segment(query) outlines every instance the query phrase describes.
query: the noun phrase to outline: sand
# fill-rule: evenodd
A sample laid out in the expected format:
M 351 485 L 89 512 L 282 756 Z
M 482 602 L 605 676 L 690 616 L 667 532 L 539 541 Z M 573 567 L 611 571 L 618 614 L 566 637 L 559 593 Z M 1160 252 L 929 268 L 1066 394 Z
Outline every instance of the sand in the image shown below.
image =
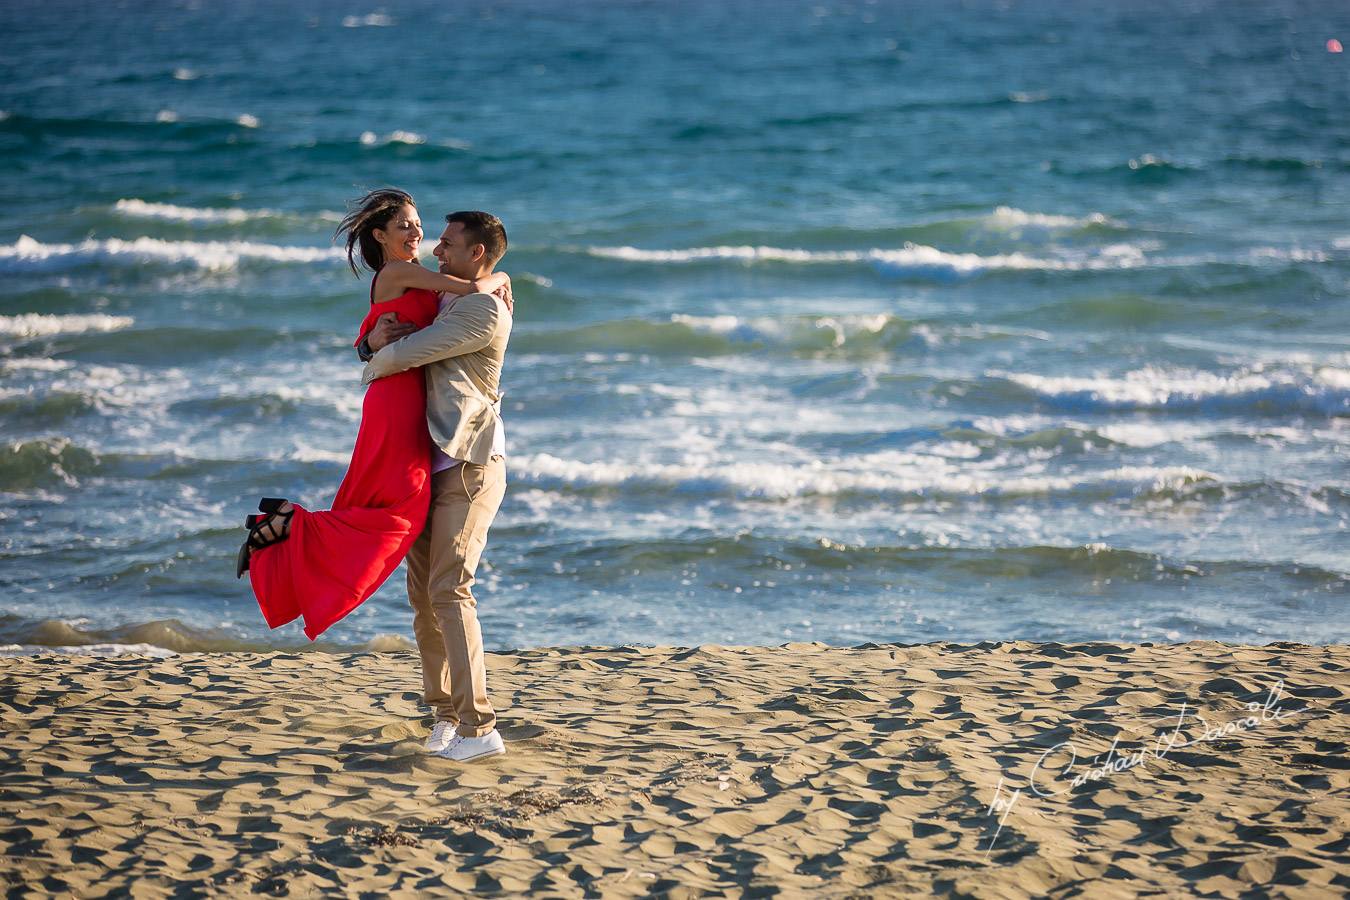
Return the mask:
M 10 898 L 60 896 L 515 897 L 1176 897 L 1343 897 L 1350 893 L 1350 678 L 1346 647 L 1117 644 L 1003 643 L 860 646 L 539 649 L 489 655 L 490 681 L 509 753 L 492 761 L 465 766 L 430 756 L 422 748 L 430 723 L 413 654 L 187 655 L 170 659 L 41 657 L 1 660 L 0 885 Z

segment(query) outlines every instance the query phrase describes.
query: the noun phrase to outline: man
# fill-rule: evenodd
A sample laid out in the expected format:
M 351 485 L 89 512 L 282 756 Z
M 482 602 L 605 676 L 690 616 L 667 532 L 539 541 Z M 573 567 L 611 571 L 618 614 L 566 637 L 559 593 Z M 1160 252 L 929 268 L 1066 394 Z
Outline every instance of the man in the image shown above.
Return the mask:
M 512 322 L 508 301 L 484 293 L 444 297 L 437 320 L 416 334 L 410 324 L 381 319 L 359 350 L 367 362 L 362 384 L 414 367 L 425 365 L 428 425 L 434 444 L 429 515 L 424 529 L 407 557 L 407 585 L 424 677 L 425 700 L 435 710 L 435 723 L 426 748 L 440 756 L 462 762 L 486 759 L 506 752 L 487 693 L 482 639 L 471 588 L 487 534 L 505 492 L 504 434 L 498 385 Z M 507 247 L 506 232 L 497 217 L 481 212 L 456 212 L 446 217 L 446 227 L 433 252 L 443 273 L 474 281 L 491 273 Z

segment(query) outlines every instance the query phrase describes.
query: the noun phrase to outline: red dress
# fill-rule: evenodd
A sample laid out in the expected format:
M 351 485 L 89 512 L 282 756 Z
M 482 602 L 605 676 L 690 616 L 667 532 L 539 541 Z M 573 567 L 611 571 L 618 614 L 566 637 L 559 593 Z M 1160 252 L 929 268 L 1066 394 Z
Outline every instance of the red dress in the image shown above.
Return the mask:
M 368 598 L 398 567 L 423 529 L 429 508 L 431 443 L 427 424 L 424 374 L 420 367 L 375 380 L 366 391 L 358 435 L 349 467 L 330 510 L 312 512 L 296 504 L 288 538 L 252 553 L 249 565 L 251 585 L 268 625 L 274 629 L 303 615 L 306 635 L 312 640 Z M 412 288 L 394 300 L 373 304 L 359 331 L 364 337 L 384 313 L 395 312 L 400 320 L 424 328 L 435 319 L 438 309 L 437 293 Z

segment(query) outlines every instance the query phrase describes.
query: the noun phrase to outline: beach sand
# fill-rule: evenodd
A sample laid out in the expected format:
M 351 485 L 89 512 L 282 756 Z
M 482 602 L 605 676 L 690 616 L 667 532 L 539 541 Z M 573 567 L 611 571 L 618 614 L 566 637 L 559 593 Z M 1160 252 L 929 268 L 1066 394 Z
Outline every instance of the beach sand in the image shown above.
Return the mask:
M 366 896 L 702 897 L 1341 897 L 1350 894 L 1350 683 L 1343 646 L 1018 642 L 977 644 L 664 648 L 536 649 L 488 655 L 490 682 L 509 754 L 468 767 L 430 756 L 422 749 L 429 725 L 414 654 L 188 655 L 170 659 L 42 657 L 0 660 L 3 766 L 0 776 L 0 885 L 10 897 Z

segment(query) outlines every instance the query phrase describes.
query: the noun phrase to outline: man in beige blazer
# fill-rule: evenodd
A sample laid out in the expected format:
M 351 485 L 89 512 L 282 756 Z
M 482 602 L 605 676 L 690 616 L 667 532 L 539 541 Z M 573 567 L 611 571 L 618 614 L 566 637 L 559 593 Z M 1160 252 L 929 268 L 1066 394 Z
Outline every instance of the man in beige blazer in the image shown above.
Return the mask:
M 506 489 L 504 433 L 500 412 L 500 373 L 513 321 L 509 302 L 489 294 L 444 297 L 437 320 L 414 334 L 411 325 L 382 320 L 369 334 L 360 354 L 368 360 L 362 383 L 419 366 L 425 366 L 428 426 L 434 443 L 429 516 L 407 559 L 407 587 L 414 614 L 414 630 L 423 668 L 425 700 L 435 711 L 435 724 L 426 748 L 442 757 L 466 763 L 506 752 L 487 693 L 482 637 L 471 588 L 487 535 Z M 497 217 L 481 212 L 457 212 L 446 217 L 446 227 L 434 251 L 442 273 L 474 281 L 490 273 L 506 250 L 506 232 Z

